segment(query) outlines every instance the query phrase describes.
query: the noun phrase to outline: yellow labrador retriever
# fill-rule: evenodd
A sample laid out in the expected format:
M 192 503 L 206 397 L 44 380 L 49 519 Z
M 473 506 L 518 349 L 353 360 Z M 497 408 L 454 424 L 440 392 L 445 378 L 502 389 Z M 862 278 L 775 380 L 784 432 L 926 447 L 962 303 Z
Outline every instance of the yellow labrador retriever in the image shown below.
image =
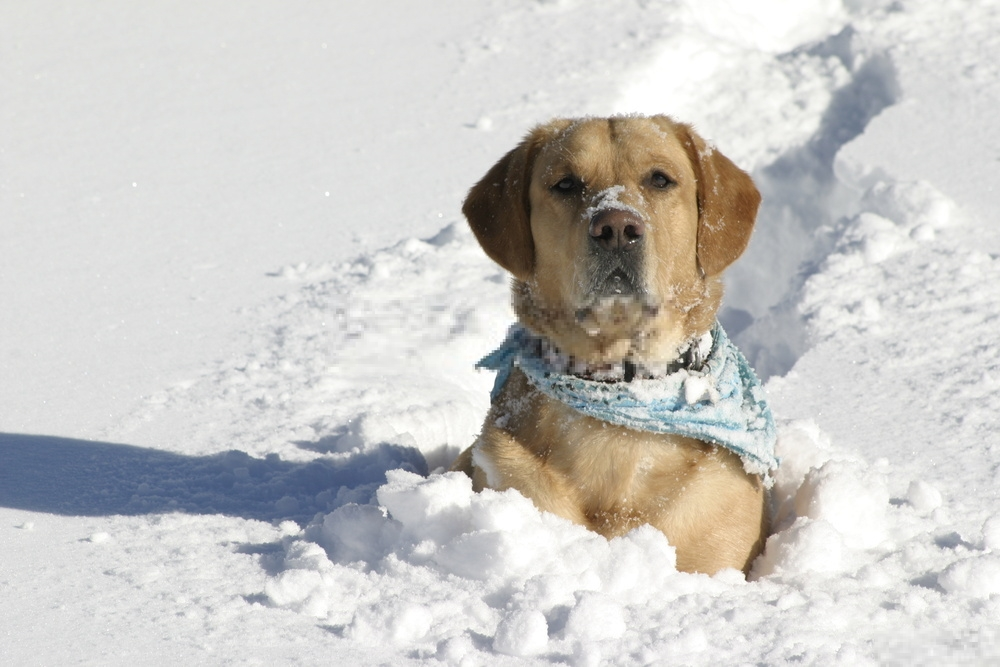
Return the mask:
M 773 424 L 755 377 L 740 354 L 719 360 L 721 346 L 731 346 L 715 320 L 722 293 L 721 272 L 745 251 L 761 198 L 750 177 L 700 138 L 690 127 L 666 117 L 625 117 L 563 119 L 535 128 L 517 147 L 502 158 L 470 192 L 462 209 L 485 252 L 513 275 L 512 298 L 519 321 L 507 343 L 483 364 L 499 371 L 492 406 L 478 439 L 451 467 L 469 474 L 476 488 L 517 489 L 541 509 L 560 515 L 610 538 L 647 523 L 661 530 L 676 549 L 679 570 L 713 573 L 727 567 L 747 571 L 766 538 L 765 483 L 775 462 L 770 454 L 748 455 L 738 442 L 756 428 L 773 447 Z M 737 406 L 722 409 L 738 444 L 730 447 L 708 411 L 722 407 L 730 393 Z M 693 415 L 694 427 L 661 426 L 659 415 L 681 410 Z M 726 367 L 737 389 L 714 386 L 714 372 Z

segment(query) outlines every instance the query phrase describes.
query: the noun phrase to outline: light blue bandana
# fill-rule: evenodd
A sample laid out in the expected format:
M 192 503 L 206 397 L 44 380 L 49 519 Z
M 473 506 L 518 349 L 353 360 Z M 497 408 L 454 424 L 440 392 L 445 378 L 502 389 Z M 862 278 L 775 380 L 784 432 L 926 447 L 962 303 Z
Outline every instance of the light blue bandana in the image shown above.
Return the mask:
M 770 473 L 779 465 L 774 453 L 776 428 L 759 380 L 741 352 L 731 342 L 717 322 L 712 331 L 712 348 L 700 370 L 681 369 L 657 379 L 634 379 L 630 382 L 605 382 L 586 379 L 558 370 L 539 355 L 538 339 L 520 325 L 512 325 L 504 344 L 478 362 L 477 367 L 498 371 L 491 397 L 495 400 L 515 366 L 523 372 L 533 386 L 545 394 L 588 416 L 636 430 L 674 434 L 709 442 L 726 447 L 740 456 L 747 472 L 762 476 L 769 487 L 771 483 Z

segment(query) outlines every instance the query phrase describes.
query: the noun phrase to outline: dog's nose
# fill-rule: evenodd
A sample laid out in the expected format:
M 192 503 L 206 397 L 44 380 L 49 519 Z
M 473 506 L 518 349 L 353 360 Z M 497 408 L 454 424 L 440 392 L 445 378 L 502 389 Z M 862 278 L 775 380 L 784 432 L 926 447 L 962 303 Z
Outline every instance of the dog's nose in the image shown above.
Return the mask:
M 589 232 L 592 240 L 602 247 L 609 250 L 622 249 L 635 244 L 642 239 L 645 229 L 642 219 L 634 212 L 618 209 L 605 209 L 596 212 L 591 219 Z

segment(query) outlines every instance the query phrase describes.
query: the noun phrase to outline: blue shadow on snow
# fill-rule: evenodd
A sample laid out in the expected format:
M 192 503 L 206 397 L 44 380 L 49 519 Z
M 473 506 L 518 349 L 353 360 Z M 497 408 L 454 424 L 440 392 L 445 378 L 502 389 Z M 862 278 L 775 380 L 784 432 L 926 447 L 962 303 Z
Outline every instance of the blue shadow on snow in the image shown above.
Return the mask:
M 377 487 L 385 482 L 385 471 L 400 467 L 426 476 L 428 466 L 417 449 L 384 444 L 370 451 L 336 459 L 319 459 L 304 463 L 283 461 L 276 454 L 259 459 L 237 450 L 208 456 L 190 456 L 134 446 L 57 437 L 0 433 L 0 507 L 73 516 L 137 515 L 174 512 L 227 515 L 266 521 L 295 520 L 303 524 L 317 513 L 330 511 L 348 502 L 368 503 Z

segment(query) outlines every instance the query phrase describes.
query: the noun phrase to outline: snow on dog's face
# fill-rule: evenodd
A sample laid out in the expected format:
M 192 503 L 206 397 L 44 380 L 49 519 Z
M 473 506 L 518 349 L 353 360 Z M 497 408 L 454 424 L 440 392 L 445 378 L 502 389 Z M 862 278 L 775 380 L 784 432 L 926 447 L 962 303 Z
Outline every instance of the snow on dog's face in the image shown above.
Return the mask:
M 552 340 L 564 353 L 587 363 L 601 364 L 628 358 L 647 365 L 673 361 L 682 346 L 711 327 L 721 298 L 721 273 L 747 246 L 760 197 L 750 178 L 687 127 L 664 116 L 628 118 L 557 120 L 534 129 L 519 146 L 502 158 L 471 191 L 463 209 L 482 246 L 490 256 L 514 275 L 514 305 L 523 324 Z

